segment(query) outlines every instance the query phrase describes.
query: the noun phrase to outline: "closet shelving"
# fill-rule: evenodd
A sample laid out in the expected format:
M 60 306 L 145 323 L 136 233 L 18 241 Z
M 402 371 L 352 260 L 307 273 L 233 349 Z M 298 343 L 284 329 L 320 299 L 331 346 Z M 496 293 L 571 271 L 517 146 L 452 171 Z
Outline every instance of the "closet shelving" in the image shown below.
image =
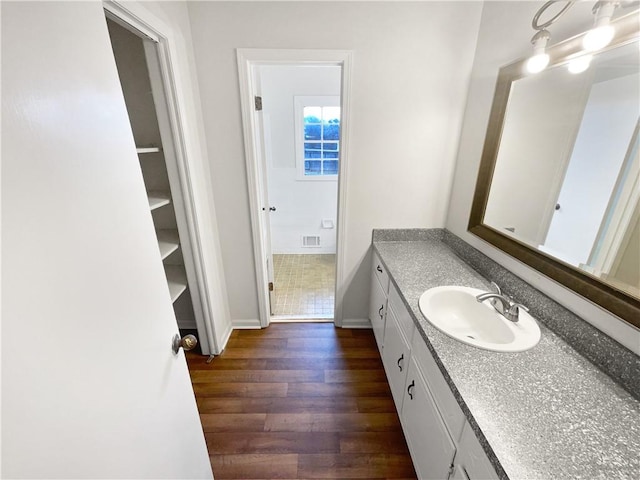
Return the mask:
M 158 147 L 137 147 L 136 150 L 137 153 L 140 154 L 156 153 L 160 152 L 160 148 Z
M 178 265 L 165 265 L 165 273 L 166 275 L 172 302 L 175 302 L 187 288 L 187 280 L 184 268 Z
M 147 194 L 150 210 L 154 210 L 163 206 L 169 205 L 171 201 L 170 196 L 168 193 L 156 191 L 148 191 Z
M 153 88 L 144 40 L 117 24 L 108 20 L 109 31 L 135 143 L 138 158 L 156 233 L 158 248 L 163 265 L 170 295 L 179 328 L 197 328 L 193 300 L 189 285 L 189 275 L 186 267 L 182 241 L 180 233 L 184 227 L 184 221 L 176 215 L 182 214 L 180 190 L 176 188 L 175 174 L 171 177 L 169 164 L 172 160 L 170 142 L 163 146 L 163 138 L 167 139 L 167 132 L 162 130 L 158 120 L 161 110 L 162 101 L 153 97 L 159 90 Z M 188 244 L 184 244 L 184 250 L 189 252 Z M 185 232 L 185 240 L 189 237 Z
M 172 302 L 175 303 L 187 289 L 188 285 L 184 262 L 180 248 L 180 237 L 177 229 L 175 216 L 170 191 L 151 190 L 147 193 L 156 231 L 156 237 L 161 258 L 163 262 L 166 277 Z M 153 184 L 159 178 L 164 178 L 166 174 L 164 161 L 157 159 L 147 163 L 140 161 L 145 184 Z M 155 151 L 145 153 L 161 153 L 160 148 Z
M 174 252 L 180 247 L 180 243 L 178 231 L 173 229 L 161 229 L 156 231 L 158 242 L 159 248 L 161 255 L 162 260 L 164 260 L 170 255 Z

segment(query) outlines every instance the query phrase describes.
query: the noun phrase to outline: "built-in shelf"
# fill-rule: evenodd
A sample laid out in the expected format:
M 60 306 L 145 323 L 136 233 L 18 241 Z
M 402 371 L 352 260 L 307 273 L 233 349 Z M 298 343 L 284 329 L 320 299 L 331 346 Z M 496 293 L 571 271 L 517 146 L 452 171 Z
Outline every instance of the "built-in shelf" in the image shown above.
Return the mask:
M 187 280 L 184 266 L 178 265 L 165 265 L 165 272 L 172 302 L 175 302 L 186 289 L 187 287 Z
M 178 231 L 173 229 L 162 229 L 157 231 L 157 238 L 161 256 L 163 260 L 179 248 L 180 244 L 179 238 Z
M 151 210 L 154 210 L 170 203 L 170 194 L 163 192 L 152 191 L 148 193 L 149 206 Z
M 158 147 L 139 147 L 141 148 L 136 148 L 136 152 L 139 154 L 156 153 L 161 151 L 162 150 Z

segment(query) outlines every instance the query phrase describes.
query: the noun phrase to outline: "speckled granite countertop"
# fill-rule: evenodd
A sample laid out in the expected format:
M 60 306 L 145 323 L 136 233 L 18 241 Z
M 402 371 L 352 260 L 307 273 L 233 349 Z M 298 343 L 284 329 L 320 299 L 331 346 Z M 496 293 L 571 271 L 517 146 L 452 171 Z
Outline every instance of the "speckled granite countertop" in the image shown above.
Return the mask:
M 542 334 L 541 342 L 529 351 L 518 353 L 494 353 L 463 344 L 443 334 L 428 323 L 419 310 L 418 301 L 421 294 L 429 288 L 444 285 L 462 285 L 489 290 L 489 282 L 457 256 L 451 248 L 437 238 L 425 238 L 420 241 L 374 241 L 374 246 L 411 314 L 419 332 L 425 340 L 468 420 L 500 476 L 511 480 L 530 479 L 640 479 L 640 402 L 579 354 L 563 340 L 539 322 Z

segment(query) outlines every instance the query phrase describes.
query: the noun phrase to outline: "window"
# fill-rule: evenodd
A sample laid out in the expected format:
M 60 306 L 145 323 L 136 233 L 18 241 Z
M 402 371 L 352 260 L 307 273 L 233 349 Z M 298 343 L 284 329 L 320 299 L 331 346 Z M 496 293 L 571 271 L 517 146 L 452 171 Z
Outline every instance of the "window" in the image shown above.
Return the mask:
M 336 180 L 339 169 L 340 137 L 340 96 L 306 96 L 295 98 L 296 160 L 299 180 Z

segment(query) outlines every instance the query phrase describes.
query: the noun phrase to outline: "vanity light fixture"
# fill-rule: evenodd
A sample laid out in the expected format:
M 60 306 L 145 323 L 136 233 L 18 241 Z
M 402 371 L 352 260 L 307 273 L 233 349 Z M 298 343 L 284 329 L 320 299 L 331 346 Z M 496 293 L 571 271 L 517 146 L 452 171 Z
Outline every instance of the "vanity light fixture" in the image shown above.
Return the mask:
M 607 46 L 613 38 L 615 31 L 610 22 L 614 12 L 620 3 L 615 1 L 597 1 L 592 10 L 595 16 L 594 26 L 583 38 L 583 46 L 586 51 L 597 51 Z
M 635 7 L 640 4 L 639 0 L 597 0 L 591 11 L 595 16 L 594 27 L 583 35 L 582 40 L 583 52 L 579 53 L 577 57 L 572 59 L 567 65 L 569 72 L 576 74 L 581 73 L 589 68 L 592 57 L 591 52 L 595 52 L 603 49 L 610 43 L 615 35 L 615 29 L 611 24 L 611 20 L 617 7 L 626 8 Z M 540 23 L 540 17 L 549 7 L 561 0 L 550 0 L 543 4 L 541 8 L 537 11 L 532 21 L 532 28 L 537 31 L 531 40 L 534 50 L 533 54 L 526 63 L 526 71 L 532 74 L 541 72 L 546 68 L 550 60 L 547 50 L 547 45 L 551 35 L 547 28 L 554 23 L 574 4 L 576 0 L 564 0 L 566 4 L 551 18 L 544 23 Z
M 544 70 L 548 65 L 550 58 L 546 51 L 546 47 L 550 38 L 550 33 L 546 28 L 555 22 L 573 5 L 574 1 L 566 1 L 566 5 L 561 8 L 556 15 L 543 24 L 539 23 L 541 15 L 552 5 L 559 0 L 552 0 L 546 2 L 536 13 L 532 21 L 532 28 L 538 32 L 531 39 L 534 49 L 533 56 L 526 62 L 526 68 L 529 73 L 538 73 Z

